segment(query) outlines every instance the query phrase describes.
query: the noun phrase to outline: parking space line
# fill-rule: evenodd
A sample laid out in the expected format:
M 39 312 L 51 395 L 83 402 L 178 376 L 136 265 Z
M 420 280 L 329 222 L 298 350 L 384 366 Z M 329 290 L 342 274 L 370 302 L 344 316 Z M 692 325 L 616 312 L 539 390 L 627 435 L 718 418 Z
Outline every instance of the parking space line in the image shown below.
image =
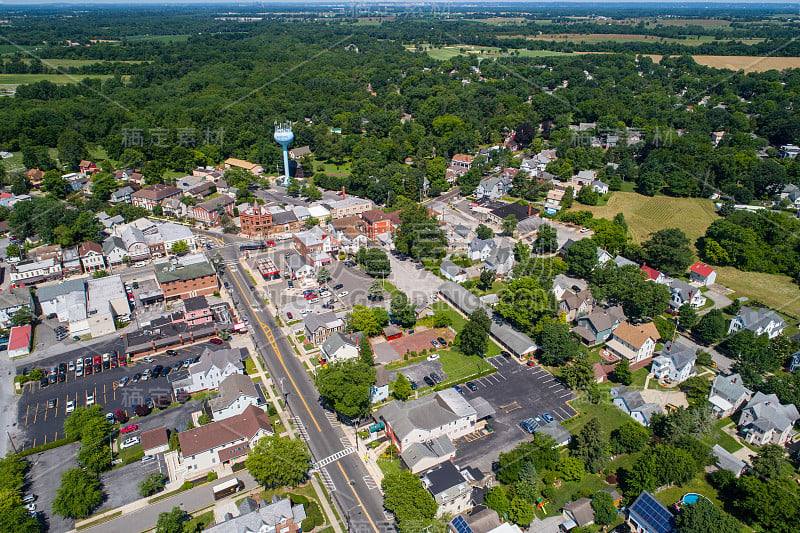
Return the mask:
M 25 425 L 27 425 L 28 419 L 28 415 L 30 407 L 30 405 L 28 405 L 26 409 L 25 421 Z
M 33 424 L 35 424 L 37 419 L 38 413 L 38 411 L 39 403 L 36 404 L 36 409 L 34 415 Z

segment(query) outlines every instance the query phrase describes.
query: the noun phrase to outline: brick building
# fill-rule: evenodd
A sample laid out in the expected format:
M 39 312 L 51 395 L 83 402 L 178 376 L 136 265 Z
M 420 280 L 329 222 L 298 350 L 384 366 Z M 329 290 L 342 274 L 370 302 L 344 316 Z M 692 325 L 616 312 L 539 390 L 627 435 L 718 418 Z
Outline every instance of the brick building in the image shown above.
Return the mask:
M 181 191 L 177 188 L 163 184 L 157 184 L 142 189 L 136 192 L 131 195 L 131 201 L 134 206 L 141 207 L 152 211 L 155 206 L 160 204 L 166 199 L 180 195 Z
M 218 289 L 218 281 L 214 267 L 203 258 L 197 262 L 193 261 L 197 256 L 187 256 L 178 260 L 173 259 L 159 262 L 155 264 L 156 277 L 166 300 L 175 299 L 184 299 L 204 295 L 209 295 Z
M 264 206 L 251 206 L 240 213 L 241 233 L 251 237 L 259 237 L 269 235 L 272 230 L 272 213 Z

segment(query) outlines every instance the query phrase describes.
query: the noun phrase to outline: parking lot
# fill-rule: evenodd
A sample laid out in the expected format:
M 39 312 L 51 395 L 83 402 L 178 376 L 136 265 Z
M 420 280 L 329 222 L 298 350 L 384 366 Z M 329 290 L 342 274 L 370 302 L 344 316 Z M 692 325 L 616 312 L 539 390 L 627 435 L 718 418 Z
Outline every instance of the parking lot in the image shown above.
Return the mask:
M 521 441 L 531 436 L 518 425 L 522 420 L 548 412 L 556 421 L 564 421 L 578 413 L 565 402 L 575 398 L 575 394 L 555 380 L 552 375 L 540 367 L 530 367 L 522 365 L 514 360 L 497 356 L 489 359 L 490 363 L 497 368 L 497 372 L 473 381 L 476 387 L 474 392 L 463 386 L 461 391 L 467 399 L 480 396 L 489 402 L 496 412 L 487 422 L 493 431 L 489 433 L 471 435 L 456 441 L 457 453 L 455 458 L 456 464 L 471 464 L 486 472 L 491 471 L 492 463 L 497 460 L 499 453 L 511 450 Z
M 36 382 L 27 383 L 19 402 L 18 427 L 25 436 L 22 442 L 17 443 L 18 448 L 28 448 L 63 438 L 63 422 L 66 416 L 67 401 L 72 400 L 77 408 L 85 406 L 87 395 L 93 395 L 96 404 L 103 406 L 106 412 L 113 412 L 117 409 L 122 409 L 132 416 L 133 405 L 143 403 L 145 399 L 172 395 L 172 390 L 167 378 L 163 377 L 117 387 L 119 380 L 126 376 L 130 379 L 136 374 L 158 365 L 174 367 L 177 362 L 198 356 L 208 347 L 215 349 L 228 348 L 227 344 L 215 346 L 208 343 L 173 348 L 178 354 L 170 357 L 165 354 L 152 356 L 153 363 L 142 361 L 122 367 L 106 369 L 88 376 L 76 377 L 75 372 L 67 372 L 66 381 L 42 387 Z M 36 365 L 46 370 L 53 365 L 90 354 L 74 351 L 52 359 Z M 55 407 L 48 408 L 47 404 L 53 398 L 56 402 Z M 21 364 L 17 371 L 22 371 Z
M 60 485 L 62 475 L 66 470 L 77 466 L 76 457 L 77 452 L 80 447 L 80 443 L 72 443 L 63 446 L 32 455 L 27 458 L 31 464 L 27 477 L 29 484 L 26 494 L 35 494 L 37 498 L 36 503 L 38 511 L 43 514 L 43 518 L 47 526 L 44 530 L 54 533 L 61 533 L 73 529 L 74 524 L 73 520 L 63 518 L 52 513 L 52 502 L 56 496 L 56 491 Z
M 407 378 L 415 382 L 420 390 L 426 388 L 424 378 L 434 372 L 440 377 L 442 381 L 446 381 L 448 377 L 444 371 L 442 365 L 438 360 L 430 361 L 426 359 L 421 361 L 397 370 L 392 370 L 388 372 L 390 381 L 396 379 L 397 373 L 401 373 Z

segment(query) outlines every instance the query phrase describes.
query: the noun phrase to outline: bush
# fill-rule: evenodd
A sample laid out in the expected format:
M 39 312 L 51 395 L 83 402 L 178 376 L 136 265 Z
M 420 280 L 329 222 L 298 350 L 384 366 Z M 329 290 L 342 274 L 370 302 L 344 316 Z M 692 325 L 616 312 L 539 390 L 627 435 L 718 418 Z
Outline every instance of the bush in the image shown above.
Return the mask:
M 277 410 L 272 403 L 268 403 L 267 410 L 268 417 L 269 416 L 273 416 L 277 415 Z
M 421 356 L 425 356 L 427 353 L 427 348 L 423 348 L 421 352 L 420 353 Z
M 301 526 L 303 531 L 312 531 L 315 527 L 323 525 L 325 522 L 319 507 L 316 502 L 308 502 L 303 504 L 305 508 L 307 517 L 302 521 Z
M 183 491 L 189 490 L 193 488 L 194 488 L 194 484 L 190 481 L 186 481 L 181 485 L 180 490 Z
M 218 479 L 218 474 L 215 472 L 210 472 L 207 474 L 206 481 L 207 482 L 211 482 L 217 479 Z

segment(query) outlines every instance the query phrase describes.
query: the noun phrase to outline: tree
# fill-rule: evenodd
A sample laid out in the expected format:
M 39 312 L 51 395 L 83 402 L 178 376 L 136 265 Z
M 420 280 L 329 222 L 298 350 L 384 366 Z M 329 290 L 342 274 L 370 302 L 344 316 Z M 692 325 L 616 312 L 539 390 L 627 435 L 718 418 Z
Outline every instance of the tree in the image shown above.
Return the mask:
M 379 277 L 384 278 L 391 272 L 391 265 L 386 252 L 379 248 L 361 248 L 356 254 L 355 259 L 362 267 L 367 274 L 373 277 Z
M 552 315 L 557 307 L 553 293 L 540 285 L 538 280 L 531 277 L 520 277 L 509 282 L 499 295 L 499 301 L 495 306 L 495 311 L 509 321 L 524 333 L 530 333 L 538 321 L 543 317 Z
M 515 497 L 510 502 L 508 514 L 510 520 L 515 523 L 521 526 L 526 527 L 530 524 L 534 517 L 534 512 L 533 505 L 524 499 L 519 497 Z
M 582 187 L 578 194 L 576 198 L 578 202 L 587 205 L 594 206 L 598 204 L 601 198 L 601 195 L 590 187 Z
M 286 194 L 290 196 L 298 196 L 300 193 L 300 185 L 298 181 L 294 178 L 290 176 L 289 182 L 286 189 Z
M 403 401 L 410 397 L 413 393 L 410 382 L 402 373 L 398 373 L 397 377 L 393 384 L 393 394 L 398 400 Z
M 414 326 L 416 322 L 416 314 L 414 308 L 410 303 L 405 293 L 399 292 L 394 295 L 390 305 L 390 309 L 393 320 L 405 328 L 410 328 Z
M 559 462 L 557 466 L 558 471 L 560 472 L 564 481 L 578 481 L 582 479 L 585 474 L 584 465 L 583 463 L 579 458 L 571 456 L 564 456 Z
M 564 259 L 571 273 L 581 278 L 587 279 L 598 265 L 597 246 L 592 239 L 581 239 L 568 247 L 564 254 Z
M 402 471 L 388 473 L 381 482 L 381 487 L 384 493 L 384 506 L 394 514 L 402 533 L 411 533 L 423 530 L 431 523 L 436 515 L 438 505 L 429 491 L 425 489 L 420 478 L 407 469 Z
M 614 381 L 623 385 L 630 385 L 633 381 L 633 377 L 632 373 L 630 369 L 630 364 L 628 360 L 623 358 L 622 360 L 617 363 L 614 369 L 613 375 Z
M 572 455 L 583 460 L 584 465 L 588 472 L 593 473 L 597 473 L 601 471 L 607 458 L 607 453 L 608 443 L 603 437 L 603 431 L 599 420 L 596 417 L 589 420 L 573 440 Z
M 6 247 L 6 256 L 11 258 L 16 257 L 22 257 L 22 253 L 19 246 L 17 245 L 13 245 L 13 244 Z
M 760 448 L 756 457 L 752 459 L 753 472 L 758 475 L 767 480 L 777 480 L 787 477 L 792 471 L 790 464 L 788 463 L 785 449 L 781 446 L 773 444 L 767 444 Z
M 321 200 L 322 196 L 322 192 L 320 190 L 315 184 L 311 183 L 306 188 L 305 194 L 309 202 L 313 202 Z
M 331 408 L 349 418 L 359 418 L 364 416 L 369 412 L 371 404 L 370 399 L 370 386 L 375 383 L 376 372 L 373 367 L 356 360 L 347 360 L 330 364 L 317 372 L 316 383 L 320 394 Z
M 593 365 L 588 358 L 579 358 L 570 365 L 564 366 L 561 371 L 561 376 L 567 386 L 572 389 L 587 389 L 595 382 L 595 378 Z
M 692 333 L 699 341 L 706 345 L 712 344 L 718 341 L 724 337 L 727 331 L 727 322 L 724 315 L 720 309 L 713 309 L 701 317 L 699 321 L 692 328 Z
M 737 533 L 741 531 L 741 527 L 738 521 L 705 498 L 701 497 L 695 503 L 684 505 L 681 510 L 676 516 L 675 521 L 678 533 Z
M 175 506 L 168 512 L 163 512 L 159 514 L 156 526 L 155 533 L 183 533 L 184 523 L 190 519 L 190 515 L 185 511 L 179 507 Z
M 475 230 L 478 238 L 483 240 L 490 239 L 494 237 L 494 233 L 492 229 L 487 226 L 483 224 L 479 224 Z
M 488 507 L 496 511 L 501 517 L 505 515 L 509 512 L 510 503 L 506 492 L 501 485 L 493 487 L 486 493 L 484 501 L 487 506 Z
M 33 319 L 33 316 L 28 306 L 23 306 L 15 312 L 11 319 L 11 326 L 21 326 L 26 325 L 31 323 Z
M 503 232 L 507 235 L 512 236 L 519 222 L 518 218 L 514 214 L 510 214 L 503 219 L 501 224 Z
M 433 323 L 434 327 L 439 328 L 449 327 L 452 323 L 452 318 L 449 312 L 445 310 L 439 310 L 434 312 L 433 319 Z
M 212 420 L 211 416 L 206 413 L 202 413 L 198 418 L 198 424 L 199 426 L 206 425 L 212 422 Z
M 95 279 L 99 279 L 110 276 L 110 273 L 106 270 L 97 270 L 92 273 L 92 278 Z
M 178 255 L 184 254 L 189 251 L 189 247 L 187 243 L 183 240 L 179 240 L 172 245 L 171 249 L 171 253 Z
M 70 468 L 62 474 L 60 487 L 56 491 L 56 496 L 52 504 L 54 513 L 66 518 L 81 519 L 88 517 L 94 509 L 102 503 L 103 495 L 96 475 L 79 468 Z
M 649 240 L 642 243 L 642 250 L 649 265 L 663 272 L 673 275 L 678 275 L 684 273 L 692 262 L 693 254 L 689 246 L 690 242 L 682 230 L 675 228 L 668 228 L 652 233 Z
M 494 279 L 495 272 L 491 270 L 485 269 L 481 273 L 479 279 L 479 287 L 484 290 L 489 290 L 492 286 Z
M 162 472 L 153 472 L 138 484 L 140 496 L 147 497 L 162 490 L 166 481 L 168 478 Z
M 537 231 L 537 236 L 533 244 L 533 251 L 539 255 L 555 253 L 558 249 L 557 232 L 555 228 L 547 224 L 541 224 Z
M 645 448 L 651 437 L 649 429 L 636 422 L 631 420 L 612 431 L 610 440 L 612 453 L 617 454 L 637 452 Z
M 698 316 L 696 311 L 690 304 L 686 303 L 679 308 L 679 315 L 678 313 L 679 320 L 678 322 L 681 329 L 688 330 L 692 328 L 698 320 Z
M 79 407 L 66 418 L 63 425 L 65 434 L 68 438 L 72 438 L 82 440 L 97 436 L 105 442 L 111 431 L 111 425 L 105 418 L 102 407 L 98 405 L 94 405 L 89 407 Z
M 65 199 L 70 190 L 68 182 L 62 178 L 61 173 L 56 170 L 50 170 L 45 173 L 42 181 L 41 188 L 55 197 L 59 199 Z
M 348 316 L 348 329 L 353 332 L 360 331 L 365 335 L 369 337 L 378 336 L 381 332 L 382 328 L 375 314 L 370 308 L 360 305 L 355 305 Z
M 576 358 L 581 348 L 580 341 L 572 333 L 568 324 L 551 320 L 543 321 L 539 339 L 539 343 L 543 353 L 541 359 L 544 364 L 554 366 L 558 366 L 563 365 Z
M 429 209 L 423 205 L 414 205 L 400 212 L 401 223 L 395 236 L 395 246 L 398 251 L 418 259 L 428 258 L 433 259 L 438 259 L 444 256 L 446 252 L 447 242 L 438 220 L 430 214 Z
M 707 400 L 711 387 L 711 383 L 705 376 L 695 376 L 680 383 L 680 388 L 686 395 L 689 405 L 703 405 Z
M 513 250 L 514 254 L 515 261 L 519 262 L 526 260 L 530 257 L 531 253 L 531 248 L 526 244 L 522 241 L 518 241 L 514 246 Z
M 380 301 L 384 299 L 384 292 L 381 280 L 375 279 L 370 286 L 368 290 L 368 300 L 373 301 Z
M 375 362 L 373 350 L 368 336 L 362 334 L 359 344 L 359 358 L 360 362 L 364 364 L 369 366 L 373 366 Z
M 617 517 L 616 509 L 613 498 L 607 491 L 598 491 L 592 499 L 591 506 L 594 512 L 594 521 L 597 525 L 605 526 L 609 525 L 616 521 Z
M 478 308 L 469 315 L 468 320 L 458 335 L 458 344 L 463 354 L 470 355 L 484 355 L 488 344 L 488 334 L 491 322 L 486 312 L 483 308 Z
M 77 456 L 78 463 L 94 473 L 100 473 L 110 469 L 112 462 L 112 455 L 105 436 L 98 434 L 84 437 L 81 447 L 78 451 Z
M 301 483 L 306 479 L 311 457 L 303 440 L 286 438 L 275 435 L 262 437 L 249 454 L 246 461 L 246 468 L 259 484 L 267 488 L 288 486 L 292 487 Z
M 327 268 L 323 266 L 323 267 L 319 268 L 316 274 L 316 280 L 320 285 L 324 284 L 331 279 L 331 273 Z
M 574 200 L 575 196 L 574 191 L 574 187 L 570 186 L 567 186 L 561 199 L 560 204 L 564 209 L 568 209 L 572 207 Z

